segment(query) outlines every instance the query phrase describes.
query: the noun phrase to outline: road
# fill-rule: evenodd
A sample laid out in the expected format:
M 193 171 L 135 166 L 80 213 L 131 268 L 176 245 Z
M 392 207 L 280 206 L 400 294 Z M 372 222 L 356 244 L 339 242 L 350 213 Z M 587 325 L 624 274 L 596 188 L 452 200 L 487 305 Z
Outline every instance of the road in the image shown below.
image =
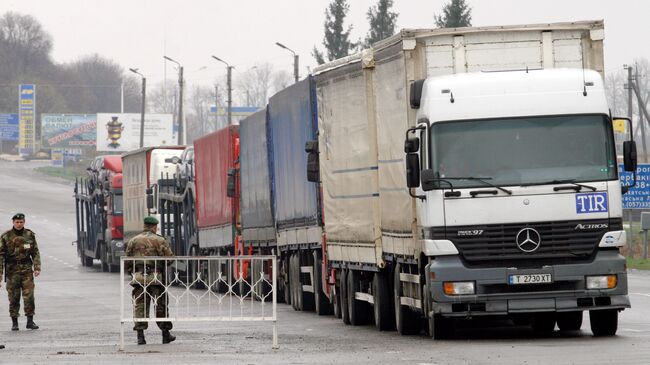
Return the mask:
M 650 362 L 650 273 L 632 271 L 629 276 L 632 308 L 621 313 L 618 336 L 610 338 L 595 338 L 591 336 L 587 315 L 581 332 L 562 334 L 558 332 L 540 338 L 527 327 L 515 327 L 501 323 L 473 323 L 460 331 L 456 339 L 436 342 L 423 336 L 400 336 L 395 332 L 378 332 L 372 326 L 351 327 L 330 316 L 320 317 L 312 313 L 296 312 L 281 303 L 278 310 L 279 350 L 271 349 L 272 329 L 268 323 L 256 324 L 220 323 L 211 325 L 196 323 L 176 325 L 174 332 L 179 339 L 170 345 L 161 345 L 160 331 L 153 324 L 147 332 L 148 346 L 136 346 L 134 333 L 127 328 L 125 352 L 118 351 L 120 323 L 119 278 L 118 274 L 102 273 L 97 261 L 92 269 L 81 266 L 72 242 L 75 238 L 74 202 L 72 196 L 72 186 L 56 179 L 43 176 L 32 170 L 38 163 L 0 161 L 2 181 L 0 188 L 0 223 L 10 229 L 10 216 L 19 211 L 26 214 L 26 226 L 36 232 L 42 256 L 43 275 L 36 279 L 36 323 L 42 328 L 34 331 L 24 329 L 25 317 L 20 318 L 21 331 L 12 332 L 4 286 L 0 300 L 0 334 L 0 340 L 8 347 L 0 352 L 0 364 L 29 364 L 33 363 L 64 364 L 88 363 L 99 364 L 164 364 L 168 363 L 305 364 L 583 364 L 646 364 Z

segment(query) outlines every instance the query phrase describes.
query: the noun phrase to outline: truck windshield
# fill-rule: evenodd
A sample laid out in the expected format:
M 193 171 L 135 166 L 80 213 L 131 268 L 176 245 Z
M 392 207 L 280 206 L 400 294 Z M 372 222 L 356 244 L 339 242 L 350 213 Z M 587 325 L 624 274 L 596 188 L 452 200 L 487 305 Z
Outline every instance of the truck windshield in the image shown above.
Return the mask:
M 114 194 L 113 197 L 113 215 L 122 215 L 123 211 L 123 196 L 120 192 L 119 194 Z
M 443 122 L 431 126 L 431 167 L 439 178 L 468 177 L 488 178 L 491 184 L 498 185 L 546 184 L 554 180 L 570 180 L 577 182 L 612 180 L 617 178 L 615 149 L 611 129 L 608 117 L 601 115 L 572 115 L 479 120 L 475 121 Z M 454 187 L 484 187 L 485 185 L 475 180 L 454 180 Z

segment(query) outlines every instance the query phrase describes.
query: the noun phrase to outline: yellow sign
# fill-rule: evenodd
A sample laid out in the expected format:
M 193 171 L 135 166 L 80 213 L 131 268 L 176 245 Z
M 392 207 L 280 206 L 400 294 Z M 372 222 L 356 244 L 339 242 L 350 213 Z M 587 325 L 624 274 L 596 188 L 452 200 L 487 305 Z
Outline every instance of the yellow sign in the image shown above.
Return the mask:
M 615 132 L 620 133 L 625 133 L 626 131 L 626 123 L 627 121 L 623 119 L 614 119 L 613 122 L 613 128 Z

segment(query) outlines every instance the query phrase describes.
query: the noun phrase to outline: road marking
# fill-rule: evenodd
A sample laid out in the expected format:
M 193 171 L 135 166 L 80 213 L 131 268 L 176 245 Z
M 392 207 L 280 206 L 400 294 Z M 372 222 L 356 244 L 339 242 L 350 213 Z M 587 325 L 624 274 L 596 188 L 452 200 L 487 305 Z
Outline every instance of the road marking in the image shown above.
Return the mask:
M 629 293 L 632 295 L 638 295 L 643 296 L 650 297 L 650 294 L 648 293 Z

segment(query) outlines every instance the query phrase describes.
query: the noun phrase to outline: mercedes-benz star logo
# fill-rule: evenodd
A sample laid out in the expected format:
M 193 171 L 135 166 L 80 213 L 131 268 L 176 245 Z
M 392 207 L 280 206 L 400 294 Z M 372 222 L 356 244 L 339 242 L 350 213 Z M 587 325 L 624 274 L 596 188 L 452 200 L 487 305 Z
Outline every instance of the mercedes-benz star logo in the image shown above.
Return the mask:
M 523 251 L 528 253 L 536 251 L 539 247 L 541 243 L 541 237 L 538 231 L 532 228 L 522 228 L 517 234 L 516 239 L 516 243 L 519 249 Z

